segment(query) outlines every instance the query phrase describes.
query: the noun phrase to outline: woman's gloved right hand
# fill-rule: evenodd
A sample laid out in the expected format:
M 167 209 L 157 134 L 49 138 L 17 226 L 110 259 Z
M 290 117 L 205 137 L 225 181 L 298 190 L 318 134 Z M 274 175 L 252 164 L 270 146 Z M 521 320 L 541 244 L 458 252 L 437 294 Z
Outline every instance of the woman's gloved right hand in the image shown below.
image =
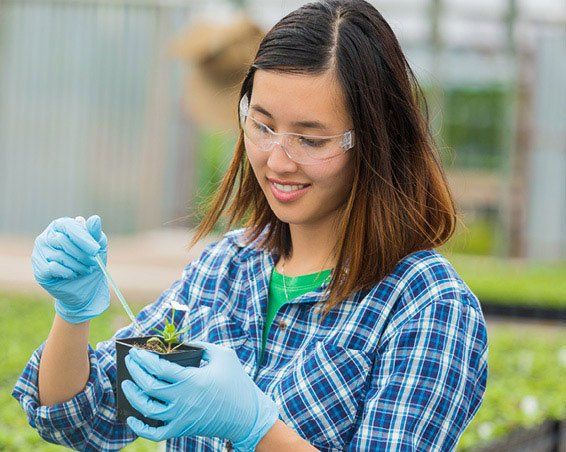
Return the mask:
M 37 282 L 50 294 L 55 298 L 55 311 L 65 320 L 71 323 L 78 323 L 86 321 L 99 315 L 108 308 L 110 300 L 108 282 L 93 256 L 99 254 L 105 266 L 107 262 L 107 238 L 101 228 L 101 218 L 97 215 L 92 215 L 86 222 L 86 227 L 74 218 L 64 217 L 54 220 L 36 239 L 31 257 L 34 276 Z

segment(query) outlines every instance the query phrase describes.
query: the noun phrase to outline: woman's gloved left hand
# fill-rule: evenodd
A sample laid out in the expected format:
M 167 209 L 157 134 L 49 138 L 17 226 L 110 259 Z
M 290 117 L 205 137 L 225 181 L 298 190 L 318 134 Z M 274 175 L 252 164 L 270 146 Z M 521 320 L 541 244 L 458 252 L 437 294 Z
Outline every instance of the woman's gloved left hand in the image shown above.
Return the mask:
M 194 341 L 189 344 L 204 347 L 203 357 L 208 363 L 202 367 L 183 367 L 160 358 L 157 354 L 144 350 L 132 348 L 126 358 L 125 363 L 134 381 L 126 380 L 121 385 L 126 397 L 134 408 L 147 417 L 166 422 L 163 427 L 151 427 L 134 417 L 128 417 L 127 423 L 137 435 L 156 441 L 183 436 L 196 436 L 217 437 L 230 440 L 237 451 L 253 451 L 259 442 L 278 419 L 278 409 L 273 400 L 259 389 L 243 368 L 234 350 L 230 348 L 202 341 Z

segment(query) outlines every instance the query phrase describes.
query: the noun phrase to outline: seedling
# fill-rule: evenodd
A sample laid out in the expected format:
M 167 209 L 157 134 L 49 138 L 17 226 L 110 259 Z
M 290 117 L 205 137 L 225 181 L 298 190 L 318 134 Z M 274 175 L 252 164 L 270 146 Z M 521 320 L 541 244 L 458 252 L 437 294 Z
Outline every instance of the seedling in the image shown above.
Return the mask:
M 175 309 L 173 307 L 170 321 L 166 320 L 164 328 L 160 329 L 154 328 L 150 331 L 154 331 L 159 334 L 159 337 L 153 337 L 147 340 L 146 344 L 147 348 L 163 353 L 170 353 L 182 345 L 182 342 L 179 341 L 181 335 L 190 329 L 190 325 L 178 331 L 175 325 L 174 320 Z

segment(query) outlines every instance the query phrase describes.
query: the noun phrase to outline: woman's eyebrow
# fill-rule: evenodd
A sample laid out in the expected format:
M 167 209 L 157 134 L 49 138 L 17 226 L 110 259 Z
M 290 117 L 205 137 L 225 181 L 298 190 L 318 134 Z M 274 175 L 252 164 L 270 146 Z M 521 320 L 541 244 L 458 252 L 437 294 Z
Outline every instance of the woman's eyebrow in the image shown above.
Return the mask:
M 322 123 L 318 121 L 296 121 L 291 123 L 292 126 L 305 128 L 316 129 L 324 131 L 330 131 L 328 127 Z M 274 117 L 264 108 L 259 105 L 255 104 L 250 107 L 251 109 L 260 113 L 266 116 L 271 119 Z

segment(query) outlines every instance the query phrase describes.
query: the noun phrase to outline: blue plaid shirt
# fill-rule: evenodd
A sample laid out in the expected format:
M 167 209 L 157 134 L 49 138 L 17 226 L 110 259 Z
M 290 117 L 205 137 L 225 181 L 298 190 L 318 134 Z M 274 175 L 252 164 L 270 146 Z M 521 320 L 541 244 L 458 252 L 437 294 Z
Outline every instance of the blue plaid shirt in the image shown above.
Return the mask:
M 315 290 L 295 298 L 280 309 L 268 334 L 264 365 L 258 366 L 268 295 L 269 279 L 278 256 L 256 246 L 259 239 L 244 246 L 241 228 L 230 232 L 206 247 L 201 255 L 185 267 L 180 278 L 152 304 L 145 307 L 137 317 L 146 332 L 170 317 L 170 300 L 188 305 L 190 310 L 181 322 L 192 327 L 183 337 L 185 341 L 202 340 L 230 347 L 235 350 L 245 370 L 262 390 L 276 402 L 282 421 L 321 451 L 453 450 L 461 434 L 480 406 L 486 386 L 487 370 L 487 338 L 485 321 L 478 300 L 447 260 L 435 250 L 417 251 L 400 260 L 393 272 L 369 290 L 357 292 L 330 312 L 322 324 L 319 318 L 320 305 L 327 282 Z M 114 389 L 116 373 L 114 340 L 110 339 L 89 348 L 90 376 L 85 388 L 69 401 L 49 407 L 40 405 L 38 399 L 38 368 L 44 343 L 33 354 L 12 391 L 26 412 L 30 424 L 45 440 L 82 450 L 116 450 L 137 438 L 125 423 L 117 422 Z M 227 442 L 222 438 L 182 437 L 167 441 L 168 450 L 211 451 L 225 450 Z M 115 337 L 122 338 L 134 335 L 132 326 L 118 330 Z

